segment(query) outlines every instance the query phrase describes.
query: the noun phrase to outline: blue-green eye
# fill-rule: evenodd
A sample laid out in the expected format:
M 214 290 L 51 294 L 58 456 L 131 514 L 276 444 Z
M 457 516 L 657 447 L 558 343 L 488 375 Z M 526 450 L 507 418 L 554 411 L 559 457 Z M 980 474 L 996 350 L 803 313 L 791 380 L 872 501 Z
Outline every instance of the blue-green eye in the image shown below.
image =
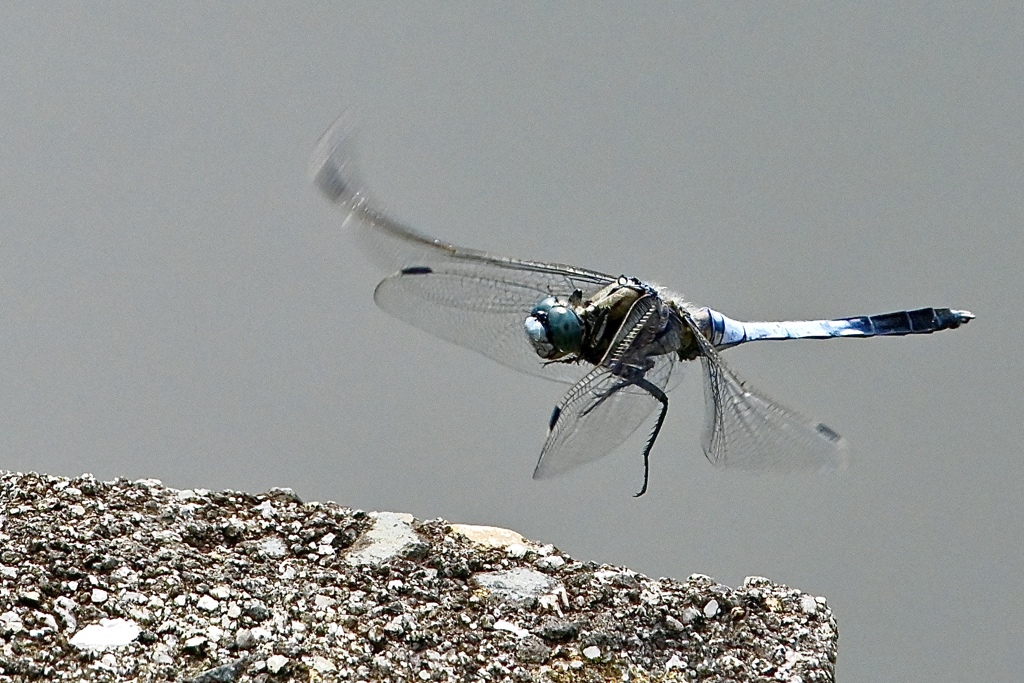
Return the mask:
M 531 311 L 530 317 L 535 318 L 543 317 L 540 314 L 546 315 L 552 307 L 561 305 L 557 298 L 553 297 L 547 297 L 539 302 Z
M 575 312 L 562 306 L 555 306 L 549 310 L 547 327 L 549 335 L 556 349 L 563 354 L 577 352 L 581 349 L 582 338 L 582 326 L 579 318 Z
M 524 328 L 531 343 L 539 356 L 546 359 L 557 359 L 572 353 L 578 353 L 582 345 L 583 327 L 578 315 L 555 297 L 549 297 L 536 304 L 524 324 Z

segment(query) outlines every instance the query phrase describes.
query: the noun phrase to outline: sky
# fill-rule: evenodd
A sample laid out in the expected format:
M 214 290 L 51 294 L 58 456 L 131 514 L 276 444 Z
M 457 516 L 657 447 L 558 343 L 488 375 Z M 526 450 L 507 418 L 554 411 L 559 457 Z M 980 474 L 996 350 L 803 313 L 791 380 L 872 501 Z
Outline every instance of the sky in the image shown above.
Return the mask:
M 1024 676 L 1021 414 L 1024 174 L 1024 12 L 1014 3 L 976 5 L 862 3 L 712 4 L 516 3 L 317 3 L 52 4 L 11 8 L 0 26 L 0 226 L 0 467 L 70 476 L 156 478 L 173 487 L 260 491 L 286 485 L 305 499 L 509 528 L 578 557 L 678 579 L 701 572 L 733 587 L 755 574 L 828 598 L 840 628 L 839 675 L 843 680 L 1010 680 Z M 837 317 L 928 306 L 970 309 L 978 318 L 959 330 L 917 337 L 754 344 L 726 352 L 733 370 L 778 401 L 828 424 L 851 441 L 850 469 L 828 475 L 750 476 L 714 469 L 701 454 L 702 392 L 696 367 L 673 389 L 667 422 L 652 455 L 650 490 L 636 500 L 642 474 L 639 436 L 595 464 L 551 480 L 531 480 L 550 412 L 566 386 L 519 374 L 391 318 L 372 303 L 373 287 L 384 275 L 342 230 L 342 216 L 312 187 L 306 166 L 315 141 L 343 110 L 354 116 L 362 177 L 389 215 L 454 244 L 647 278 L 740 320 Z

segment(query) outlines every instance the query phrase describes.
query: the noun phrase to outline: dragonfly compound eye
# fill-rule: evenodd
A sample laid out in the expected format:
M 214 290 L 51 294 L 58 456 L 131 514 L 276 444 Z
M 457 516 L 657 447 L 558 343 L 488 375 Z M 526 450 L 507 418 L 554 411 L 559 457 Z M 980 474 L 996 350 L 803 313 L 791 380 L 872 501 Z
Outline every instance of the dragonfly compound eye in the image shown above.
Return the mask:
M 531 343 L 539 356 L 546 359 L 556 359 L 579 351 L 582 345 L 583 327 L 577 314 L 563 303 L 554 297 L 547 297 L 531 310 L 531 314 L 524 323 L 524 328 Z

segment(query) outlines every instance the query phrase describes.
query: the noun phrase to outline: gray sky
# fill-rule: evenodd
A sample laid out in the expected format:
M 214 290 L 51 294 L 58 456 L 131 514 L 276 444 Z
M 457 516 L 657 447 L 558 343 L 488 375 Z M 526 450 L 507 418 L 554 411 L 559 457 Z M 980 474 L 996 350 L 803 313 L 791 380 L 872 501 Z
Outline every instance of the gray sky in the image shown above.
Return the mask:
M 656 577 L 706 573 L 731 586 L 759 574 L 828 598 L 841 626 L 839 673 L 844 680 L 1009 680 L 1024 675 L 1022 591 L 1021 316 L 1024 192 L 1024 13 L 1013 3 L 972 8 L 884 3 L 669 6 L 393 4 L 91 4 L 8 9 L 0 26 L 0 212 L 1 466 L 69 475 L 156 477 L 173 486 L 253 490 L 290 485 L 304 498 L 512 528 L 585 559 L 620 563 Z M 340 231 L 341 218 L 307 181 L 311 145 L 341 110 L 356 107 L 363 176 L 392 215 L 457 244 L 647 277 L 739 319 L 840 316 L 927 306 L 967 307 L 979 317 L 964 329 L 925 337 L 754 345 L 729 352 L 732 367 L 779 401 L 824 421 L 852 441 L 853 467 L 837 476 L 748 477 L 714 470 L 700 452 L 701 392 L 695 368 L 674 392 L 667 425 L 653 453 L 651 491 L 633 500 L 643 473 L 636 440 L 592 466 L 549 482 L 530 480 L 550 410 L 565 386 L 521 375 L 389 318 L 371 302 L 379 273 Z

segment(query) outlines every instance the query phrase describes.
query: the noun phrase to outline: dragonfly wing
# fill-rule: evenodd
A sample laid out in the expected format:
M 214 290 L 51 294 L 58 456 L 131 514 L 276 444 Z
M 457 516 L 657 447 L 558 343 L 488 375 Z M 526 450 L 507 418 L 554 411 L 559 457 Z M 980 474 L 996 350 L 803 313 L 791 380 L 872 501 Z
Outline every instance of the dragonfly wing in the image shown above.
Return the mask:
M 549 431 L 533 476 L 537 479 L 552 477 L 603 457 L 620 445 L 647 420 L 655 409 L 663 406 L 658 398 L 648 389 L 611 372 L 608 367 L 598 366 L 571 388 L 553 411 L 549 425 Z M 673 369 L 674 357 L 670 354 L 657 357 L 653 368 L 644 374 L 643 379 L 662 393 Z
M 354 126 L 350 116 L 342 114 L 317 142 L 311 155 L 309 172 L 312 180 L 325 196 L 346 213 L 344 227 L 352 232 L 357 244 L 380 265 L 390 272 L 410 264 L 432 262 L 449 257 L 455 248 L 390 219 L 377 209 L 359 173 L 355 149 L 351 141 Z
M 389 218 L 372 200 L 359 174 L 352 136 L 353 127 L 349 117 L 341 115 L 314 146 L 310 162 L 310 176 L 321 192 L 347 214 L 345 224 L 352 229 L 359 244 L 372 258 L 389 271 L 394 271 L 410 266 L 454 265 L 461 269 L 483 269 L 492 273 L 511 271 L 530 274 L 521 276 L 532 284 L 540 283 L 563 290 L 566 276 L 577 282 L 601 286 L 611 283 L 615 278 L 599 272 L 562 264 L 553 264 L 495 256 L 482 251 L 459 247 L 432 237 L 416 229 Z
M 577 290 L 590 294 L 616 280 L 608 275 L 571 266 L 500 257 L 451 245 L 389 218 L 373 204 L 360 179 L 351 142 L 351 122 L 342 115 L 315 145 L 309 171 L 316 186 L 346 213 L 345 228 L 350 231 L 361 248 L 379 264 L 391 270 L 401 269 L 378 284 L 374 299 L 384 310 L 438 337 L 476 351 L 514 369 L 551 379 L 573 382 L 579 377 L 579 369 L 567 364 L 543 364 L 528 341 L 523 326 L 532 308 L 545 296 L 568 296 Z
M 846 463 L 847 441 L 823 423 L 813 421 L 775 402 L 740 379 L 723 361 L 715 349 L 699 331 L 694 323 L 688 320 L 701 347 L 706 408 L 702 444 L 706 457 L 717 467 L 742 470 L 779 472 L 800 469 L 842 469 Z
M 440 338 L 477 352 L 513 369 L 548 379 L 573 383 L 580 377 L 581 369 L 574 363 L 543 362 L 530 343 L 524 329 L 524 323 L 533 307 L 543 298 L 553 293 L 544 282 L 529 282 L 530 278 L 517 271 L 501 271 L 474 269 L 462 270 L 449 266 L 439 270 L 421 267 L 407 269 L 385 279 L 377 286 L 374 296 L 376 303 L 384 310 L 404 321 Z

